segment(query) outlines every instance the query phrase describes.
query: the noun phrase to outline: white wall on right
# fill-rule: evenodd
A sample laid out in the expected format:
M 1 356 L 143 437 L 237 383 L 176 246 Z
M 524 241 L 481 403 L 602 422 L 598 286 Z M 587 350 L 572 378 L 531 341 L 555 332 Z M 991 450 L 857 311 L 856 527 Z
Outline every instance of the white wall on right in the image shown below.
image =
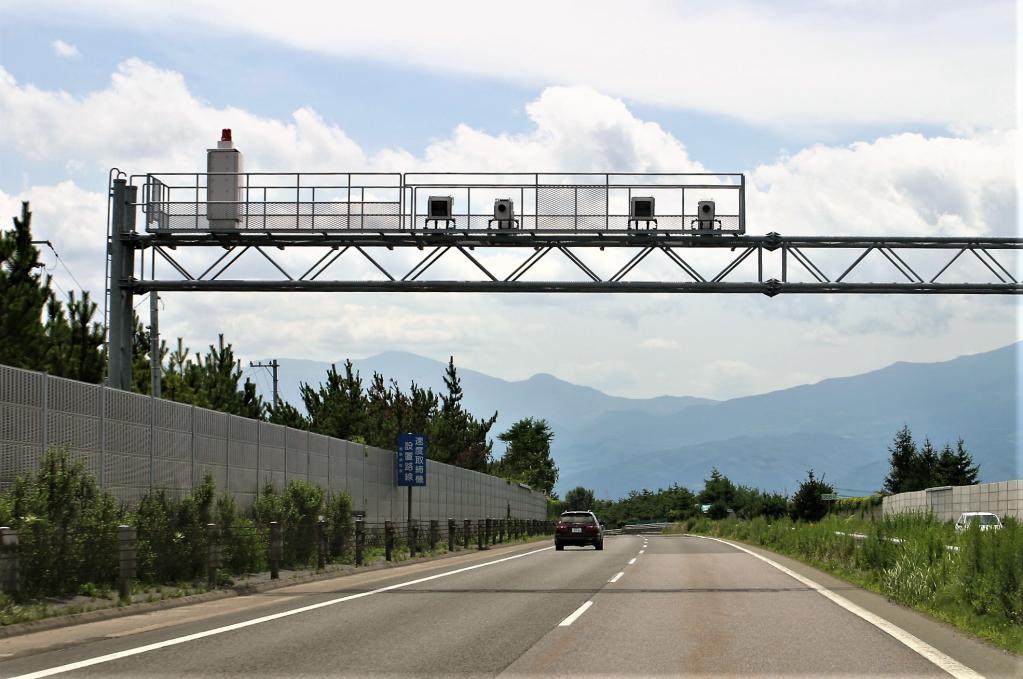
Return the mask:
M 887 496 L 883 501 L 883 515 L 914 512 L 933 512 L 937 519 L 943 521 L 955 520 L 962 512 L 973 511 L 991 512 L 1001 517 L 1008 516 L 1023 520 L 1023 480 L 1010 480 L 1005 481 L 967 486 L 945 486 Z

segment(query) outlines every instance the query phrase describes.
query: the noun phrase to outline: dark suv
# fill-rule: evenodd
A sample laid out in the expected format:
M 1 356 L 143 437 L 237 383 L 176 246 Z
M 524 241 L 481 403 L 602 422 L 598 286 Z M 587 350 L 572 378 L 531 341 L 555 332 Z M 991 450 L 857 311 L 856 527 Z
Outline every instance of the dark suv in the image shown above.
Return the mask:
M 555 548 L 559 551 L 563 550 L 565 545 L 593 545 L 596 550 L 603 550 L 603 529 L 597 517 L 591 511 L 569 511 L 561 514 L 555 528 Z

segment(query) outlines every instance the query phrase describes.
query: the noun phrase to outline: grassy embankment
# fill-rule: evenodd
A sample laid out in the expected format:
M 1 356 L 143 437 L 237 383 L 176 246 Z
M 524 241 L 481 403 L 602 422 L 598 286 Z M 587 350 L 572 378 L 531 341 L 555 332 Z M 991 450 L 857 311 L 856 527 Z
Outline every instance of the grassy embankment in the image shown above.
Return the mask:
M 667 532 L 704 534 L 741 541 L 790 556 L 934 617 L 1016 653 L 1023 654 L 1023 524 L 1009 519 L 1003 530 L 982 532 L 977 528 L 957 535 L 951 524 L 936 521 L 927 516 L 903 515 L 872 522 L 865 519 L 830 517 L 816 524 L 758 518 L 747 521 L 732 519 L 716 521 L 700 518 L 673 524 Z M 866 535 L 864 540 L 840 533 Z

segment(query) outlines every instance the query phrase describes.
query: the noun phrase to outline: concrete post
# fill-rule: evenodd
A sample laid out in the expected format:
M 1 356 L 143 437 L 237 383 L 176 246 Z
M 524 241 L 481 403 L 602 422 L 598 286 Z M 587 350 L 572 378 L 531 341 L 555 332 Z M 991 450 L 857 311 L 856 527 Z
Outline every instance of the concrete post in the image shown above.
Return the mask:
M 489 517 L 485 519 L 485 533 L 484 544 L 489 546 L 494 543 L 494 531 L 493 520 Z
M 131 597 L 131 580 L 137 576 L 137 534 L 135 526 L 119 525 L 118 531 L 119 574 L 118 583 L 119 599 L 126 601 Z
M 448 552 L 454 552 L 455 536 L 455 519 L 448 517 Z
M 325 522 L 323 517 L 319 517 L 317 524 L 317 569 L 322 571 L 325 567 L 326 563 L 326 541 Z
M 505 536 L 505 519 L 498 519 L 498 543 L 503 543 Z
M 0 527 L 0 591 L 16 597 L 19 590 L 19 576 L 18 535 L 16 529 L 8 527 Z
M 439 521 L 431 518 L 429 528 L 429 543 L 431 552 L 436 551 L 436 548 L 439 537 Z
M 392 561 L 394 542 L 394 526 L 392 520 L 385 520 L 385 560 L 389 562 Z
M 471 531 L 471 519 L 464 519 L 463 524 L 463 548 L 468 550 Z
M 414 558 L 417 554 L 418 550 L 419 528 L 418 521 L 414 519 L 410 519 L 409 524 L 409 535 L 408 537 L 410 556 Z
M 364 564 L 365 527 L 365 522 L 361 517 L 356 519 L 355 524 L 355 560 L 356 566 L 360 566 Z
M 218 580 L 217 574 L 219 568 L 222 564 L 221 530 L 216 524 L 210 523 L 206 525 L 207 545 L 207 583 L 208 587 L 212 588 L 216 587 Z
M 480 551 L 484 548 L 485 534 L 485 523 L 483 518 L 477 520 L 477 547 Z
M 271 579 L 279 579 L 279 568 L 282 555 L 283 541 L 281 527 L 278 522 L 272 521 L 270 524 L 270 543 L 269 547 L 270 557 L 270 575 Z

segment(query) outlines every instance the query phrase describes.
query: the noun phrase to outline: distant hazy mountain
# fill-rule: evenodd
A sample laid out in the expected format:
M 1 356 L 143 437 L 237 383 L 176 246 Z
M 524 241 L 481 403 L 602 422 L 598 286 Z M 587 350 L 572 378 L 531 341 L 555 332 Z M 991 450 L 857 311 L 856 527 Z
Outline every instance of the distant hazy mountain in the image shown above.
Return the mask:
M 519 419 L 530 416 L 546 418 L 557 432 L 579 429 L 611 412 L 669 415 L 680 412 L 690 405 L 715 402 L 703 398 L 666 396 L 647 399 L 631 399 L 607 395 L 593 388 L 571 384 L 548 374 L 538 374 L 521 381 L 507 381 L 459 366 L 456 359 L 456 364 L 465 394 L 463 402 L 467 409 L 480 417 L 489 417 L 496 410 L 500 416 L 493 430 L 495 437 Z M 436 392 L 444 391 L 443 377 L 447 364 L 406 352 L 386 352 L 372 357 L 353 361 L 365 384 L 369 383 L 374 372 L 379 372 L 387 379 L 394 378 L 405 391 L 413 381 Z M 329 363 L 294 359 L 279 359 L 280 389 L 282 398 L 302 409 L 299 384 L 305 382 L 315 386 L 325 379 Z M 257 383 L 264 398 L 271 398 L 269 372 L 250 369 L 245 372 Z M 338 363 L 338 369 L 342 370 L 342 358 Z
M 546 375 L 536 375 L 525 381 L 508 382 L 460 367 L 467 408 L 481 416 L 500 411 L 495 435 L 523 416 L 546 417 L 555 429 L 554 456 L 561 470 L 558 492 L 582 484 L 601 495 L 619 496 L 631 489 L 663 487 L 675 482 L 697 488 L 715 465 L 733 480 L 767 489 L 792 491 L 810 467 L 840 487 L 855 490 L 877 490 L 887 470 L 887 446 L 896 430 L 907 423 L 920 440 L 925 434 L 939 447 L 962 436 L 980 466 L 983 480 L 1002 480 L 1023 477 L 1023 460 L 1020 455 L 1019 363 L 1021 344 L 1016 344 L 990 352 L 932 364 L 900 363 L 863 375 L 834 379 L 765 394 L 719 402 L 687 397 L 636 399 L 614 397 Z M 374 369 L 406 386 L 410 380 L 440 390 L 445 364 L 411 354 L 391 352 L 354 362 L 367 382 Z M 282 359 L 282 395 L 298 405 L 298 382 L 321 382 L 327 363 Z

